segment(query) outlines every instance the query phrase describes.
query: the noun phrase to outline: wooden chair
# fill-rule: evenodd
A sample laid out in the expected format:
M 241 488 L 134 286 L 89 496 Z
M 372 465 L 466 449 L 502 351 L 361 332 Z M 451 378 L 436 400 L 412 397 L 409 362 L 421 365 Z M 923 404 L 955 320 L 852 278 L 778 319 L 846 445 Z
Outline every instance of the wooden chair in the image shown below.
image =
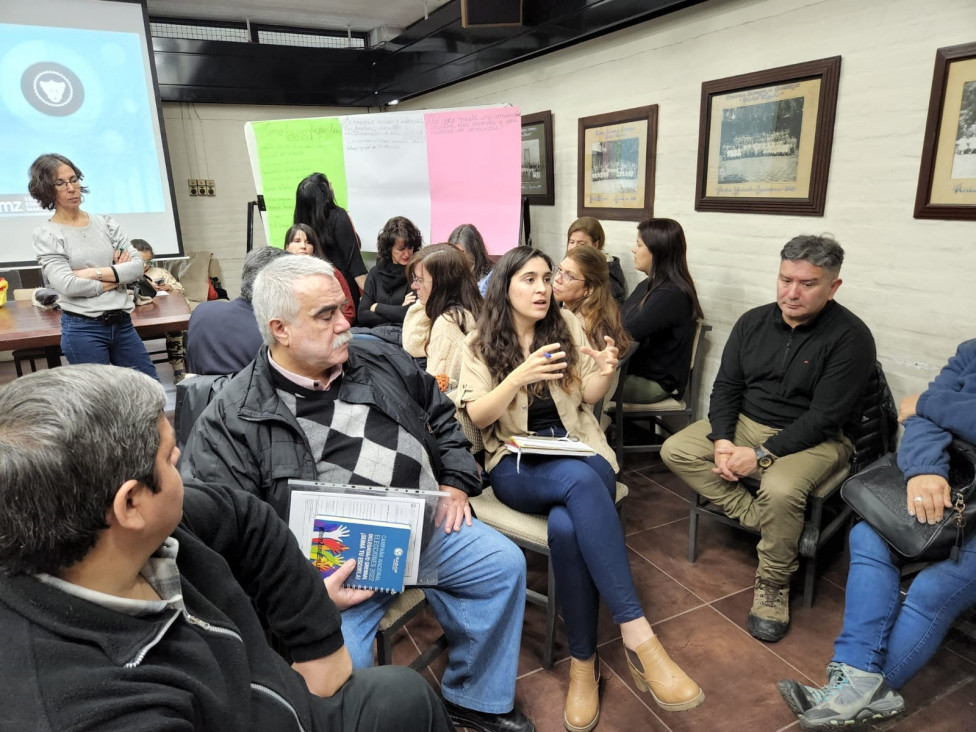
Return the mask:
M 479 520 L 498 531 L 522 548 L 549 557 L 547 516 L 522 513 L 503 504 L 494 494 L 491 488 L 486 488 L 480 496 L 470 498 L 470 503 Z M 542 658 L 543 668 L 551 669 L 554 662 L 555 623 L 557 610 L 555 580 L 551 562 L 548 563 L 546 595 L 531 589 L 526 590 L 526 600 L 545 609 L 546 619 Z M 629 492 L 627 485 L 617 482 L 615 502 L 619 513 L 622 507 L 622 502 Z
M 852 442 L 854 449 L 849 463 L 843 465 L 811 491 L 808 497 L 804 525 L 798 545 L 798 555 L 805 560 L 804 577 L 803 607 L 812 608 L 815 592 L 816 572 L 818 560 L 827 543 L 840 531 L 851 525 L 852 511 L 839 495 L 839 488 L 847 478 L 892 449 L 897 428 L 897 411 L 881 365 L 878 363 L 863 393 L 857 416 L 844 427 L 844 433 Z M 728 518 L 722 511 L 698 494 L 690 509 L 687 557 L 689 562 L 696 561 L 698 522 L 702 516 L 757 535 L 758 533 L 745 528 L 737 520 Z M 741 481 L 750 490 L 757 491 L 760 483 L 751 477 Z
M 624 403 L 621 398 L 623 385 L 636 345 L 632 346 L 621 363 L 621 376 L 612 399 L 604 408 L 613 416 L 614 434 L 614 446 L 618 464 L 622 471 L 624 463 L 624 452 L 645 452 L 660 453 L 661 443 L 652 441 L 645 444 L 625 444 L 624 433 L 625 423 L 644 421 L 648 422 L 648 430 L 653 434 L 659 426 L 669 436 L 697 419 L 697 406 L 700 390 L 704 339 L 711 326 L 698 320 L 691 356 L 691 365 L 682 399 L 669 398 L 650 404 Z

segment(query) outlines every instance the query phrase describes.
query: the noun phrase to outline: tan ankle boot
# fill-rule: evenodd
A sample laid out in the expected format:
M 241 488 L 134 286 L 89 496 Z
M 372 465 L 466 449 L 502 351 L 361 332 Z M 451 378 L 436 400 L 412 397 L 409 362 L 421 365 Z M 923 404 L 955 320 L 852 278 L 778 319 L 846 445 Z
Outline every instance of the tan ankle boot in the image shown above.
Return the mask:
M 680 711 L 694 708 L 704 701 L 704 693 L 696 683 L 672 661 L 655 635 L 640 645 L 635 651 L 625 648 L 628 663 L 636 685 L 643 691 L 649 691 L 657 704 L 666 711 Z
M 583 661 L 571 657 L 570 664 L 570 682 L 564 711 L 564 726 L 571 732 L 588 732 L 596 726 L 600 713 L 600 702 L 599 695 L 600 673 L 598 656 L 594 654 L 589 660 Z

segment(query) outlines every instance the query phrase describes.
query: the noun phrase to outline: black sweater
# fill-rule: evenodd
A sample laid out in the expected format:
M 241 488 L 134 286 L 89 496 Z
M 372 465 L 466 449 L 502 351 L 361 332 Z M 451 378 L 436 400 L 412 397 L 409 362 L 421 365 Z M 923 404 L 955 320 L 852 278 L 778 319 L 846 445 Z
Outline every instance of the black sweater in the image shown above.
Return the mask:
M 635 289 L 622 308 L 623 326 L 639 345 L 628 365 L 628 374 L 633 374 L 656 382 L 667 391 L 675 391 L 679 399 L 682 395 L 687 381 L 696 326 L 692 300 L 670 281 L 652 291 L 642 306 L 640 301 L 647 295 L 651 280 L 646 278 Z
M 403 306 L 403 301 L 410 288 L 406 278 L 406 268 L 387 259 L 381 259 L 368 273 L 363 293 L 359 303 L 357 321 L 360 326 L 370 327 L 386 324 L 398 324 L 402 325 L 408 306 Z M 377 305 L 375 311 L 370 310 L 374 302 Z
M 775 456 L 783 456 L 807 449 L 836 436 L 856 407 L 876 362 L 876 352 L 872 334 L 866 325 L 850 311 L 830 300 L 819 315 L 811 322 L 792 328 L 784 321 L 778 303 L 773 303 L 753 309 L 742 315 L 733 328 L 723 354 L 720 369 L 712 391 L 709 415 L 712 432 L 708 438 L 733 440 L 739 413 L 765 425 L 782 430 L 764 445 Z
M 285 524 L 260 500 L 240 492 L 186 486 L 183 521 L 173 534 L 179 543 L 177 562 L 187 616 L 172 610 L 141 616 L 127 615 L 81 599 L 27 575 L 0 578 L 0 730 L 86 730 L 138 732 L 163 730 L 256 731 L 297 729 L 297 720 L 305 730 L 330 729 L 329 710 L 310 695 L 303 680 L 267 643 L 255 606 L 298 662 L 326 656 L 342 646 L 339 614 L 316 571 L 303 555 Z

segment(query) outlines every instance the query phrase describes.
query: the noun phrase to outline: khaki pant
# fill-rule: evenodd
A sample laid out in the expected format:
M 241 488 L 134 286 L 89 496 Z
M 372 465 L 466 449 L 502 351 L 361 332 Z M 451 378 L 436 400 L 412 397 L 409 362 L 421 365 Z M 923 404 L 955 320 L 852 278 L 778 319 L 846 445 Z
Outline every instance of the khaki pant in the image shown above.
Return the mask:
M 798 566 L 797 547 L 802 530 L 807 497 L 811 490 L 850 458 L 852 447 L 847 438 L 832 439 L 803 451 L 780 457 L 770 468 L 758 472 L 752 476 L 760 480 L 760 487 L 755 495 L 737 482 L 729 482 L 714 473 L 714 443 L 706 437 L 711 431 L 709 420 L 700 420 L 669 438 L 662 447 L 661 456 L 670 469 L 694 490 L 746 527 L 760 532 L 761 539 L 758 545 L 759 577 L 778 584 L 787 584 Z M 734 443 L 739 446 L 758 447 L 779 431 L 740 415 L 736 427 Z

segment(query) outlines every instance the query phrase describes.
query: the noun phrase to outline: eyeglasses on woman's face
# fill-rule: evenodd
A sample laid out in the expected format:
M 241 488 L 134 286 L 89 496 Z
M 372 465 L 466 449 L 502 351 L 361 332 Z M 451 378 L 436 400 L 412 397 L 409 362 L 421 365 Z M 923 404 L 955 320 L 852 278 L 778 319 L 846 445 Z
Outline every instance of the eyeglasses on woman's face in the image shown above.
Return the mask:
M 79 184 L 79 179 L 77 176 L 73 176 L 66 180 L 62 179 L 58 179 L 53 182 L 54 187 L 60 190 L 65 188 L 69 185 L 73 187 Z
M 584 278 L 576 277 L 568 273 L 560 267 L 556 267 L 553 276 L 553 280 L 565 281 L 570 283 L 577 282 L 584 282 Z

